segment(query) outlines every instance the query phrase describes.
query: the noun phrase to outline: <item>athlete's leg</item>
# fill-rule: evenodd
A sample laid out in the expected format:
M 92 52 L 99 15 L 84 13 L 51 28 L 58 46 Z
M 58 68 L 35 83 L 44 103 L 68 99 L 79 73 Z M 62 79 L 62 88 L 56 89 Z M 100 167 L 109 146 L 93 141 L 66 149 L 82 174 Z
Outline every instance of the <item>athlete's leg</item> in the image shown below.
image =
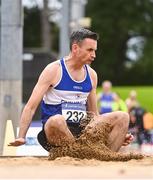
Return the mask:
M 61 115 L 57 115 L 50 117 L 45 124 L 44 128 L 46 136 L 47 139 L 49 143 L 56 145 L 61 145 L 65 143 L 67 143 L 74 142 L 75 140 L 74 136 L 72 134 L 68 128 L 67 124 L 66 123 L 65 118 Z
M 90 126 L 92 131 L 94 132 L 94 128 L 102 128 L 100 127 L 104 124 L 101 122 L 105 122 L 108 123 L 110 127 L 110 131 L 109 135 L 108 144 L 109 148 L 113 151 L 118 151 L 121 147 L 124 141 L 125 141 L 125 137 L 127 133 L 128 129 L 129 121 L 129 117 L 128 113 L 123 112 L 119 111 L 115 111 L 117 112 L 107 113 L 102 115 L 96 116 L 95 115 L 95 120 L 88 124 L 86 128 L 89 126 Z

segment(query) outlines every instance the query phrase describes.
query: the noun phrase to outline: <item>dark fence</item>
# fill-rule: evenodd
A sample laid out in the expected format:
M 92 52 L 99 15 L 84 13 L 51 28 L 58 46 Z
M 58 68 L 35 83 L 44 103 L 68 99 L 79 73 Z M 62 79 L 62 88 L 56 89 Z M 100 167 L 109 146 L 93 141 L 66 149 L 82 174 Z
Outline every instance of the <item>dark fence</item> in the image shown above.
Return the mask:
M 56 60 L 56 55 L 52 55 L 51 53 L 44 52 L 36 50 L 26 50 L 28 51 L 24 51 L 23 72 L 23 104 L 27 104 L 26 103 L 28 100 L 37 81 L 40 74 L 42 72 L 46 65 Z M 33 119 L 36 120 L 40 119 L 40 107 L 38 107 L 38 108 Z

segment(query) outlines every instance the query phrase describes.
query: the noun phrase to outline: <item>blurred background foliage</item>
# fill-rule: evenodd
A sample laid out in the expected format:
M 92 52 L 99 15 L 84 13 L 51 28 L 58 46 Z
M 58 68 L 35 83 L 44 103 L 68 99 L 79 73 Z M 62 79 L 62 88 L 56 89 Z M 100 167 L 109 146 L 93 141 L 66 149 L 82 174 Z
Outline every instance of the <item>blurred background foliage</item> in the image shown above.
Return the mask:
M 97 57 L 95 61 L 92 66 L 98 74 L 99 80 L 99 85 L 103 80 L 108 79 L 112 81 L 113 85 L 153 85 L 153 0 L 119 0 L 115 1 L 101 0 L 88 0 L 86 7 L 86 16 L 91 18 L 92 22 L 90 29 L 99 33 L 100 39 L 98 44 Z M 36 7 L 30 8 L 24 7 L 24 47 L 41 47 L 42 43 L 42 34 L 43 28 L 41 20 L 42 13 L 40 8 Z M 59 34 L 59 30 L 58 26 L 54 23 L 50 23 L 50 32 L 51 50 L 58 53 Z
M 101 0 L 92 1 L 94 0 L 89 0 L 87 6 L 87 16 L 90 16 L 92 19 L 92 30 L 96 30 L 100 34 L 99 49 L 97 53 L 97 58 L 94 64 L 95 68 L 102 79 L 111 79 L 114 85 L 124 85 L 126 84 L 135 85 L 141 84 L 146 85 L 153 84 L 153 35 L 153 1 L 149 0 L 119 0 L 115 1 Z M 130 59 L 127 54 L 129 40 L 136 37 L 140 37 L 144 39 L 142 50 L 142 55 L 135 60 Z

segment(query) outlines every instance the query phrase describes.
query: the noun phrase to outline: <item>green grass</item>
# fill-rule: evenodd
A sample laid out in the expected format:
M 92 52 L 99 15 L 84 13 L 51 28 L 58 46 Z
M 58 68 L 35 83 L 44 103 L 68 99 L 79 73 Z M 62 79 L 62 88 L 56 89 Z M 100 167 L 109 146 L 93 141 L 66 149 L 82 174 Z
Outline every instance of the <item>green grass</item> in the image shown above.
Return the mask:
M 118 92 L 123 100 L 125 100 L 128 96 L 129 92 L 132 90 L 136 90 L 137 94 L 137 98 L 141 106 L 142 107 L 146 109 L 148 111 L 153 113 L 153 86 L 116 86 L 118 87 L 113 87 L 113 91 L 116 92 Z M 101 88 L 99 86 L 97 89 L 97 92 L 100 92 Z

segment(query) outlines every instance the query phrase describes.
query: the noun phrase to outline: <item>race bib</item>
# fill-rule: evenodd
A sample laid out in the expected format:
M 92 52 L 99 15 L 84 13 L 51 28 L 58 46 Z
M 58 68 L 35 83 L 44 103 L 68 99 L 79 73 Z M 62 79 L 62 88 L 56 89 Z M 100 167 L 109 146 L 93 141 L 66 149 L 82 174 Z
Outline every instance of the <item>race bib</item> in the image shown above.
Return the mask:
M 81 119 L 82 121 L 83 117 L 84 119 L 86 115 L 86 105 L 81 103 L 75 103 L 65 102 L 63 103 L 62 104 L 62 114 L 66 119 L 66 121 L 75 123 L 79 123 Z

